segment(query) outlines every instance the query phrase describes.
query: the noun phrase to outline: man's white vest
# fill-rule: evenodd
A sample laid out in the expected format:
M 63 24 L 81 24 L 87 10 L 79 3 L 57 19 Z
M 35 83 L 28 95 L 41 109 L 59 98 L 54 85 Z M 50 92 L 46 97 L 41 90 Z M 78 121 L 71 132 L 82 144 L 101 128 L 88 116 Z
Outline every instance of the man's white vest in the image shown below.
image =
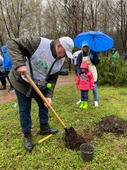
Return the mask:
M 45 38 L 41 38 L 41 41 L 37 49 L 30 59 L 33 72 L 33 77 L 34 81 L 38 83 L 39 82 L 44 82 L 44 80 L 45 80 L 49 70 L 55 60 L 55 59 L 52 55 L 52 53 L 50 49 L 50 44 L 52 40 L 50 40 Z M 59 70 L 60 72 L 60 70 L 64 63 L 65 59 L 66 58 L 61 58 L 61 59 L 56 61 L 50 73 L 50 75 L 57 73 Z M 31 75 L 30 70 L 29 63 L 27 59 L 26 64 L 28 71 L 29 75 Z M 23 75 L 22 78 L 27 81 L 25 77 Z

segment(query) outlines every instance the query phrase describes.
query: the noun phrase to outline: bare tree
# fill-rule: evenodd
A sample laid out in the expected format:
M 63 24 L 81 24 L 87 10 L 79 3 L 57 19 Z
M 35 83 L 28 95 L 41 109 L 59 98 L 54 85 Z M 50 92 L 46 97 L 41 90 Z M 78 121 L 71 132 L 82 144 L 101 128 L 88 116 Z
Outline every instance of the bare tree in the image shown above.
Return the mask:
M 79 33 L 88 30 L 96 30 L 98 27 L 98 19 L 100 14 L 101 2 L 100 0 L 66 0 L 68 1 L 62 0 L 64 1 L 56 0 L 57 1 L 50 0 L 50 1 L 48 0 L 48 5 L 47 9 L 48 9 L 45 13 L 47 14 L 45 15 L 50 15 L 50 19 L 52 18 L 52 21 L 54 21 L 53 18 L 54 16 L 55 18 L 55 19 L 58 24 L 59 30 L 63 33 L 65 33 L 72 37 L 74 37 Z M 52 26 L 51 22 L 52 24 L 51 19 L 50 22 L 48 17 L 48 19 L 49 22 Z M 52 3 L 53 4 L 49 6 L 50 3 Z M 60 29 L 62 28 L 63 30 Z M 54 7 L 54 11 L 53 9 Z M 53 16 L 52 15 L 53 12 Z
M 110 21 L 112 21 L 113 25 L 112 30 L 113 28 L 113 32 L 115 36 L 114 38 L 114 40 L 116 36 L 117 43 L 120 44 L 119 36 L 121 39 L 121 41 L 123 48 L 124 51 L 127 52 L 127 1 L 125 0 L 119 0 L 117 1 L 113 1 L 112 5 L 109 1 L 109 10 L 111 11 L 108 11 L 112 14 L 112 18 L 111 16 Z
M 87 5 L 85 12 L 86 10 L 86 15 L 85 13 L 86 18 L 87 28 L 89 28 L 91 30 L 96 30 L 97 28 L 98 21 L 97 23 L 98 19 L 98 15 L 99 16 L 101 12 L 100 7 L 101 1 L 99 0 L 89 0 L 85 3 L 87 4 L 86 7 Z
M 10 38 L 15 37 L 15 38 L 20 36 L 21 35 L 29 35 L 30 33 L 34 34 L 34 30 L 37 32 L 39 33 L 39 31 L 36 31 L 40 27 L 36 27 L 40 25 L 35 23 L 39 20 L 37 20 L 38 17 L 40 22 L 40 20 L 39 16 L 42 14 L 38 12 L 42 11 L 41 0 L 35 1 L 37 0 L 2 0 L 1 2 L 0 0 L 0 5 L 1 13 L 3 21 L 3 24 L 5 28 L 7 34 L 9 39 Z
M 0 48 L 4 43 L 4 35 L 5 37 L 4 32 L 4 25 L 1 9 L 0 11 Z
M 127 1 L 125 0 L 120 0 L 118 3 L 119 12 L 118 15 L 119 22 L 117 24 L 117 28 L 120 32 L 121 38 L 123 45 L 124 52 L 125 50 L 127 53 Z
M 38 35 L 43 36 L 54 39 L 64 35 L 68 35 L 73 38 L 78 34 L 84 31 L 92 30 L 101 31 L 113 37 L 117 37 L 117 41 L 120 43 L 119 37 L 120 37 L 123 45 L 124 50 L 127 51 L 127 9 L 127 0 L 116 0 L 118 1 L 110 0 L 52 0 L 47 0 L 43 2 L 42 0 L 2 0 L 0 3 L 0 41 L 1 43 L 5 42 L 8 38 L 18 37 L 23 35 L 24 36 Z M 114 36 L 118 34 L 120 36 Z

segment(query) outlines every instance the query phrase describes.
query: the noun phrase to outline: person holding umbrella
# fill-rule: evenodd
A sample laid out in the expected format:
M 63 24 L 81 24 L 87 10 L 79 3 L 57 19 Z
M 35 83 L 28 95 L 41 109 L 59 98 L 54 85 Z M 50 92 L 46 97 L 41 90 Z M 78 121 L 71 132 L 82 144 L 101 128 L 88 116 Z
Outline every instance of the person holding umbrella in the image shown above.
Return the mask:
M 98 78 L 96 66 L 99 62 L 99 59 L 96 53 L 92 50 L 90 50 L 89 45 L 87 41 L 83 41 L 82 44 L 82 49 L 81 53 L 79 53 L 77 60 L 76 68 L 78 73 L 81 77 L 83 76 L 81 71 L 80 66 L 83 61 L 86 61 L 89 67 L 89 68 L 93 74 L 94 80 L 94 87 L 93 91 L 94 101 L 94 106 L 97 107 L 99 106 L 98 101 L 98 93 L 97 82 Z

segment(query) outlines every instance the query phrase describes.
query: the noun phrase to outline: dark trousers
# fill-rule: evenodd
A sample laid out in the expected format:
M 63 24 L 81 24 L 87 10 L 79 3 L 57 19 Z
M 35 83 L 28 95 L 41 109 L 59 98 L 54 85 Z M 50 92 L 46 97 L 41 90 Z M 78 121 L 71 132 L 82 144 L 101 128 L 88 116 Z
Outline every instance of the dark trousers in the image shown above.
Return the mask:
M 5 88 L 7 83 L 6 79 L 6 77 L 10 85 L 10 88 L 14 88 L 13 87 L 10 81 L 8 76 L 9 72 L 10 71 L 6 71 L 3 73 L 4 72 L 0 72 L 0 77 L 1 83 Z
M 0 72 L 0 79 L 2 86 L 6 87 L 6 73 Z
M 76 65 L 74 65 L 75 74 L 77 75 L 77 72 Z
M 88 90 L 80 90 L 81 92 L 81 101 L 88 101 Z
M 20 122 L 23 134 L 24 133 L 28 132 L 30 131 L 32 126 L 31 113 L 31 104 L 32 98 L 27 97 L 15 89 L 15 92 L 18 100 L 19 108 Z M 39 96 L 33 99 L 37 100 L 36 101 L 38 105 L 39 109 L 38 113 L 39 119 L 39 123 L 42 124 L 47 124 L 48 122 L 48 110 L 45 106 L 44 103 L 40 97 Z
M 13 87 L 8 76 L 8 75 L 10 71 L 6 71 L 6 76 L 8 81 L 10 85 L 10 88 L 14 88 Z

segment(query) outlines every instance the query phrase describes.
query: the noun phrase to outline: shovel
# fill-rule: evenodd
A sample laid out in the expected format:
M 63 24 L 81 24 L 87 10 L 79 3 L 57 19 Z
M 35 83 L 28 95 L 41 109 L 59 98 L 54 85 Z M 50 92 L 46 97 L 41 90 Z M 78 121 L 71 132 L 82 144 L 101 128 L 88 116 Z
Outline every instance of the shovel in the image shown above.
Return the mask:
M 59 122 L 64 129 L 65 130 L 65 134 L 63 136 L 64 141 L 65 139 L 66 145 L 67 147 L 71 149 L 74 149 L 74 146 L 76 142 L 76 146 L 78 142 L 79 144 L 79 145 L 83 143 L 84 143 L 84 139 L 77 134 L 75 130 L 72 126 L 68 128 L 67 128 L 63 122 L 57 114 L 51 105 L 50 106 L 48 102 L 40 90 L 36 85 L 29 75 L 27 73 L 25 76 L 31 85 L 41 98 L 47 105 L 52 114 L 56 117 Z M 76 147 L 77 150 L 77 146 Z
M 63 122 L 57 114 L 51 105 L 48 104 L 48 102 L 40 90 L 36 85 L 29 75 L 27 73 L 25 76 L 31 85 L 41 98 L 47 105 L 50 110 L 52 113 L 57 119 L 64 129 L 65 129 L 66 133 L 69 133 L 69 131 Z

